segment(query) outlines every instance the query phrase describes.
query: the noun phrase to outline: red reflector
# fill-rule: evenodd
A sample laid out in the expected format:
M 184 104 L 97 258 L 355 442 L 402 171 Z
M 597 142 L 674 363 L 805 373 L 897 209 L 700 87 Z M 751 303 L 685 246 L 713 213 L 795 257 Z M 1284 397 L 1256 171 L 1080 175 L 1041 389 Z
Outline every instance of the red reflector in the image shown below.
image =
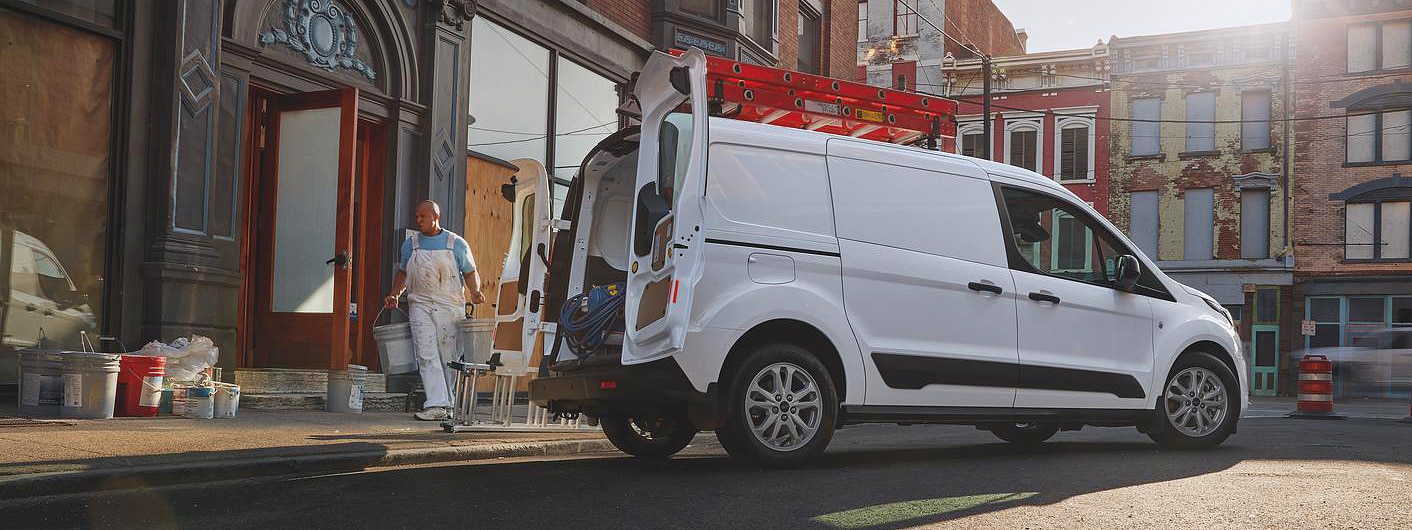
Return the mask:
M 674 280 L 673 285 L 672 302 L 673 304 L 677 303 L 678 294 L 679 286 L 679 280 Z
M 617 388 L 617 384 L 616 381 L 608 380 L 600 381 L 599 386 L 601 390 L 612 390 Z

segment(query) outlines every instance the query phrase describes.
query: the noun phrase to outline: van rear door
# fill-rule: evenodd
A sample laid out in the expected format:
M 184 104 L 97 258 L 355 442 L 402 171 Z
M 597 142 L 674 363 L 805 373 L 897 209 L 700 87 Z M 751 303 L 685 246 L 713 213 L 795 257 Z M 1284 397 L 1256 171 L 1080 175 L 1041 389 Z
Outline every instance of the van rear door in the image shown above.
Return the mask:
M 702 208 L 707 138 L 706 61 L 703 52 L 693 48 L 679 57 L 654 51 L 637 80 L 634 92 L 642 113 L 641 138 L 635 186 L 635 207 L 632 217 L 625 311 L 626 334 L 622 355 L 622 364 L 633 364 L 651 361 L 680 351 L 685 338 L 694 285 L 701 278 Z M 689 99 L 690 111 L 678 110 Z
M 517 159 L 511 162 L 520 168 L 515 175 L 515 189 L 512 218 L 512 237 L 498 284 L 493 351 L 499 354 L 502 366 L 496 371 L 503 375 L 525 375 L 532 359 L 542 318 L 544 285 L 546 274 L 552 212 L 547 171 L 541 163 L 531 159 Z

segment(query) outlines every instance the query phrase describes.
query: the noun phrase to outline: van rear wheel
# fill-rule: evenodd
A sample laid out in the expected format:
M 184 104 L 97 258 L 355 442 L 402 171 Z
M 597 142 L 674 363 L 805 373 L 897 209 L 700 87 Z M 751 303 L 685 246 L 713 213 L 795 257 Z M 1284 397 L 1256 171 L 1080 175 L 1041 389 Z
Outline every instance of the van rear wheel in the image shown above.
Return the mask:
M 1037 445 L 1053 437 L 1059 430 L 1059 426 L 1050 424 L 1027 422 L 1029 423 L 1013 423 L 995 426 L 990 428 L 991 433 L 1004 441 L 1020 445 Z
M 687 446 L 698 432 L 686 418 L 678 418 L 663 416 L 650 417 L 645 420 L 620 416 L 600 418 L 600 425 L 605 435 L 614 446 L 625 453 L 642 458 L 665 459 L 679 452 Z
M 789 467 L 799 465 L 821 453 L 831 440 L 837 419 L 838 399 L 834 384 L 825 366 L 804 348 L 791 344 L 772 344 L 755 349 L 738 367 L 730 377 L 724 407 L 728 415 L 725 424 L 717 432 L 717 437 L 729 454 L 768 467 Z

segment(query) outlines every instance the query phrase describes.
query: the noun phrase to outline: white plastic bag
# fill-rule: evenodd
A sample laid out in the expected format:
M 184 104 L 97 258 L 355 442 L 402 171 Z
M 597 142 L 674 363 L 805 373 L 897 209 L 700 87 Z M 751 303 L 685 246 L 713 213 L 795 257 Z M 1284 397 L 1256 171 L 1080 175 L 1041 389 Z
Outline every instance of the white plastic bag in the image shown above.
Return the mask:
M 209 338 L 194 334 L 190 339 L 182 337 L 169 344 L 153 341 L 144 346 L 139 353 L 142 355 L 167 357 L 166 378 L 170 381 L 194 381 L 208 368 L 216 365 L 218 358 L 218 349 Z

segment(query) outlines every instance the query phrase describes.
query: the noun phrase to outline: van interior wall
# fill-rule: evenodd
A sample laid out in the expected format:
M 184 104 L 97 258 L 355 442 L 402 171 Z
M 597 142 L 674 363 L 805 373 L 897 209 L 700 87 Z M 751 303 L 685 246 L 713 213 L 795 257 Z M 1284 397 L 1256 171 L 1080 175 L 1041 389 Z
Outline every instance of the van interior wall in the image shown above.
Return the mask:
M 482 159 L 468 156 L 465 201 L 466 207 L 464 236 L 470 247 L 482 280 L 480 288 L 489 300 L 496 300 L 497 283 L 502 271 L 504 258 L 512 238 L 513 220 L 513 204 L 505 199 L 501 192 L 501 185 L 510 183 L 510 177 L 517 170 Z M 495 309 L 488 303 L 475 307 L 474 317 L 480 319 L 494 319 Z
M 635 151 L 613 161 L 605 170 L 590 173 L 590 178 L 596 177 L 597 182 L 590 188 L 596 191 L 591 202 L 586 200 L 584 206 L 592 209 L 592 218 L 588 227 L 589 236 L 583 288 L 585 292 L 595 286 L 626 281 L 629 259 L 630 235 L 633 212 L 633 186 L 636 180 L 637 158 Z

